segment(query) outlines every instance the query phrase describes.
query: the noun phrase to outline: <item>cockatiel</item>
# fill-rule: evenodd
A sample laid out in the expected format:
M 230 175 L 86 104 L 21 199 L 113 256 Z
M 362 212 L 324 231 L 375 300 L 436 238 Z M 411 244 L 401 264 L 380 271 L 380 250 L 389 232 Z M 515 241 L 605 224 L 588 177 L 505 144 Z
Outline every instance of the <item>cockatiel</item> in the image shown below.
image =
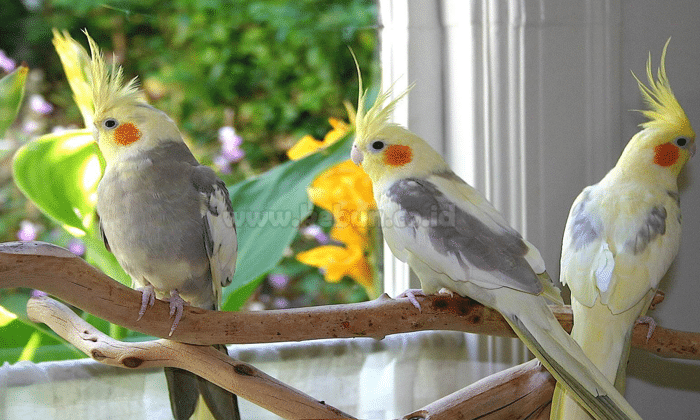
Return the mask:
M 350 157 L 371 177 L 374 196 L 378 206 L 384 237 L 395 256 L 408 264 L 419 277 L 423 293 L 432 294 L 443 288 L 463 296 L 468 296 L 500 312 L 518 335 L 558 381 L 573 391 L 579 401 L 598 419 L 642 419 L 586 357 L 580 348 L 562 328 L 546 304 L 545 297 L 561 302 L 559 292 L 546 274 L 544 263 L 537 249 L 525 240 L 482 195 L 452 172 L 440 155 L 418 136 L 399 125 L 387 122 L 396 103 L 407 91 L 383 107 L 392 90 L 380 93 L 372 106 L 365 110 L 365 97 L 360 76 L 360 91 L 355 119 L 355 139 Z
M 649 120 L 640 125 L 644 128 L 632 137 L 615 166 L 599 183 L 585 188 L 573 203 L 564 232 L 561 262 L 561 281 L 570 287 L 574 322 L 572 335 L 584 351 L 620 392 L 624 392 L 626 368 L 632 330 L 639 316 L 645 314 L 661 280 L 677 253 L 680 245 L 681 217 L 677 179 L 680 171 L 695 152 L 695 134 L 683 110 L 673 94 L 666 75 L 665 62 L 668 41 L 663 50 L 656 82 L 652 73 L 651 55 L 647 63 L 648 87 L 637 79 L 642 96 L 649 109 L 640 112 Z M 568 393 L 558 388 L 555 393 L 552 418 L 570 420 L 590 418 L 584 410 L 568 397 Z
M 122 69 L 114 65 L 108 68 L 96 43 L 88 36 L 92 57 L 90 64 L 94 112 L 93 117 L 95 138 L 106 161 L 106 170 L 97 190 L 97 207 L 104 243 L 142 292 L 141 317 L 157 296 L 169 300 L 173 322 L 171 334 L 177 326 L 185 304 L 213 310 L 219 309 L 223 287 L 230 283 L 234 274 L 237 251 L 237 239 L 232 207 L 225 185 L 210 168 L 200 165 L 188 148 L 174 122 L 164 113 L 148 105 L 136 85 L 136 78 L 124 84 Z M 239 419 L 236 395 L 181 369 L 165 368 L 173 414 L 176 419 L 189 419 L 198 403 L 200 393 L 215 419 Z M 226 352 L 225 346 L 216 346 L 220 351 Z M 199 403 L 198 413 L 203 412 L 203 405 Z

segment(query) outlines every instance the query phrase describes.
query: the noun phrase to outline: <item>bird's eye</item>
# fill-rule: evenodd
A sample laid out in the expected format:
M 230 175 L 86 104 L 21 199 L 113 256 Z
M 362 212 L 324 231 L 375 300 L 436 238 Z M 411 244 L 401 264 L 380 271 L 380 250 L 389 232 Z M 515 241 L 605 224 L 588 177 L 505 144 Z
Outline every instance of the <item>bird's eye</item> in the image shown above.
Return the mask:
M 684 137 L 678 137 L 674 142 L 677 146 L 681 147 L 681 148 L 686 146 L 688 144 L 688 140 Z
M 108 129 L 112 129 L 116 127 L 118 124 L 117 120 L 113 118 L 109 118 L 105 120 L 104 119 L 103 126 Z
M 371 143 L 371 147 L 373 151 L 379 151 L 385 148 L 385 143 L 382 141 L 378 140 Z

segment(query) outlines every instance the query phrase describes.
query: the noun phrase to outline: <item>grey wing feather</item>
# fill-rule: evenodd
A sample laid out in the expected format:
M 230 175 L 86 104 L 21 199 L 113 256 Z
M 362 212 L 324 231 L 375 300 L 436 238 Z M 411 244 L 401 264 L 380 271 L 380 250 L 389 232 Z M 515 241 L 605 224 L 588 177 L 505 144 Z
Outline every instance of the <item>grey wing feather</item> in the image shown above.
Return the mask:
M 459 264 L 466 268 L 470 266 L 483 271 L 492 273 L 504 283 L 500 285 L 531 293 L 536 294 L 542 293 L 543 287 L 536 274 L 525 258 L 528 248 L 519 233 L 509 228 L 501 232 L 495 232 L 487 226 L 477 217 L 463 210 L 452 202 L 431 182 L 420 179 L 407 178 L 398 181 L 388 189 L 388 197 L 405 211 L 403 223 L 415 230 L 427 228 L 427 234 L 432 246 L 442 254 L 454 256 Z
M 204 242 L 210 262 L 213 282 L 216 290 L 231 283 L 235 269 L 238 247 L 234 214 L 226 185 L 214 173 L 210 168 L 203 166 L 198 166 L 193 174 L 193 183 L 201 195 L 202 200 L 201 211 L 202 220 L 204 225 Z
M 101 237 L 106 248 L 111 253 L 111 249 L 107 238 L 104 231 L 102 223 L 101 224 L 99 213 L 96 212 L 97 219 L 99 232 L 100 236 Z

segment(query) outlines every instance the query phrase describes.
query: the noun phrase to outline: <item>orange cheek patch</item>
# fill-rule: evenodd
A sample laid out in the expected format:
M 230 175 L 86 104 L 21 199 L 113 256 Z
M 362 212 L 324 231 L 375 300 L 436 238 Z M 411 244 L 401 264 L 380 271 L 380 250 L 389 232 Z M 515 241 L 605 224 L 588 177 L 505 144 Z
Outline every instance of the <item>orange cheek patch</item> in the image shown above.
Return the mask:
M 119 125 L 115 130 L 114 136 L 115 142 L 121 145 L 128 145 L 140 139 L 141 133 L 135 125 L 131 123 L 126 123 Z
M 394 166 L 402 166 L 412 161 L 412 151 L 409 146 L 399 145 L 390 145 L 384 153 L 384 161 L 387 165 Z
M 677 161 L 679 157 L 679 151 L 678 147 L 670 143 L 664 143 L 666 144 L 659 145 L 654 148 L 655 153 L 654 158 L 654 163 L 661 166 L 665 167 L 673 165 Z

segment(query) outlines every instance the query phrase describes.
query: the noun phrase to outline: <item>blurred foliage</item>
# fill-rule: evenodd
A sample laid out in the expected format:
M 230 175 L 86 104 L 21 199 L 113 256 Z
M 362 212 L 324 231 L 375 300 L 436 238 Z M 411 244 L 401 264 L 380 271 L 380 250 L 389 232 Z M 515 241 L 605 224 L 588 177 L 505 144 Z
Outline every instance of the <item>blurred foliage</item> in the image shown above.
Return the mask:
M 66 29 L 78 40 L 83 40 L 80 30 L 85 28 L 110 57 L 123 66 L 127 77 L 138 76 L 152 104 L 175 119 L 197 158 L 204 164 L 212 164 L 222 152 L 221 128 L 235 127 L 243 157 L 218 168 L 235 196 L 238 187 L 250 185 L 247 180 L 288 160 L 285 152 L 305 134 L 323 138 L 329 117 L 346 119 L 342 100 L 357 101 L 356 71 L 348 46 L 356 53 L 363 74 L 371 83 L 379 74 L 374 55 L 377 45 L 375 1 L 360 0 L 284 1 L 197 0 L 132 1 L 55 0 L 37 1 L 5 0 L 0 12 L 0 61 L 9 56 L 15 63 L 26 62 L 29 68 L 26 99 L 18 121 L 0 142 L 0 241 L 33 238 L 59 244 L 80 253 L 94 244 L 79 241 L 24 198 L 11 182 L 8 156 L 34 138 L 51 131 L 63 132 L 63 127 L 82 127 L 80 114 L 51 43 L 51 28 Z M 361 301 L 368 298 L 364 289 L 348 277 L 335 284 L 326 283 L 318 269 L 301 264 L 292 257 L 298 252 L 318 246 L 318 240 L 295 229 L 284 234 L 293 242 L 280 251 L 285 255 L 277 266 L 269 262 L 264 269 L 274 274 L 260 277 L 244 292 L 255 296 L 248 306 L 256 309 Z M 30 291 L 0 291 L 0 304 L 20 317 L 0 314 L 0 335 L 15 337 L 16 344 L 26 346 L 22 352 L 0 350 L 0 361 L 21 359 L 42 360 L 78 356 L 74 350 L 63 346 L 49 331 L 27 329 L 20 311 Z M 309 204 L 311 218 L 301 222 L 302 229 L 310 225 L 325 211 Z M 127 331 L 111 334 L 126 339 L 142 339 Z M 333 224 L 323 225 L 328 234 Z
M 292 2 L 277 0 L 252 1 L 226 0 L 116 1 L 52 0 L 25 18 L 20 34 L 27 34 L 26 38 L 1 37 L 0 48 L 18 60 L 46 69 L 46 79 L 52 86 L 48 99 L 65 115 L 54 115 L 59 125 L 80 121 L 78 111 L 73 104 L 56 55 L 52 52 L 50 28 L 67 29 L 78 40 L 84 27 L 105 51 L 112 51 L 128 77 L 138 75 L 154 106 L 163 110 L 180 123 L 180 127 L 196 147 L 209 148 L 201 154 L 212 156 L 217 130 L 224 125 L 233 125 L 244 140 L 246 162 L 253 171 L 259 172 L 285 160 L 285 151 L 305 134 L 323 137 L 328 117 L 345 117 L 342 101 L 357 97 L 356 72 L 348 47 L 352 47 L 370 80 L 377 70 L 372 66 L 376 44 L 376 5 L 368 0 L 297 0 Z M 234 172 L 233 177 L 241 178 L 246 174 Z

